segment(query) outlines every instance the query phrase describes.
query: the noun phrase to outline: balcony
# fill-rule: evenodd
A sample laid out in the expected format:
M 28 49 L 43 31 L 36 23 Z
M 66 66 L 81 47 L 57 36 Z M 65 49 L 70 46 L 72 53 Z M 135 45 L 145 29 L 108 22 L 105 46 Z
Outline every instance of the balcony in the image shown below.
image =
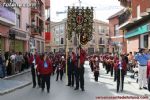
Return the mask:
M 40 35 L 41 32 L 40 27 L 36 26 L 35 27 L 31 29 L 31 35 Z
M 99 45 L 105 45 L 105 41 L 103 40 L 104 41 L 99 41 Z
M 15 16 L 16 18 L 15 14 L 15 10 L 13 8 L 9 7 L 5 7 L 1 5 L 0 6 L 0 23 L 1 23 L 7 26 L 14 26 L 15 24 Z
M 45 0 L 45 7 L 46 9 L 50 8 L 50 0 Z
M 123 24 L 124 23 L 130 19 L 131 15 L 131 12 L 128 8 L 126 11 L 119 16 L 119 25 Z
M 32 3 L 36 3 L 38 1 L 34 0 L 31 0 Z
M 125 7 L 131 7 L 131 0 L 117 0 L 120 1 L 120 4 Z
M 34 14 L 39 14 L 40 12 L 41 11 L 37 8 L 31 8 L 31 13 Z
M 46 25 L 49 25 L 50 23 L 50 16 L 45 22 Z

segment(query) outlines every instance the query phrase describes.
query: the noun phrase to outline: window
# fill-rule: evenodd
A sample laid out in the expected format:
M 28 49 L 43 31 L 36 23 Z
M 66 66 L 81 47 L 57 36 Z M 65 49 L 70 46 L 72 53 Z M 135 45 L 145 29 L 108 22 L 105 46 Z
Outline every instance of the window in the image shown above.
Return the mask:
M 140 18 L 140 5 L 138 5 L 137 8 L 137 18 Z
M 88 54 L 94 54 L 94 48 L 88 48 Z
M 61 44 L 64 44 L 63 38 L 61 38 Z
M 16 14 L 16 28 L 20 28 L 20 15 L 18 14 Z
M 99 52 L 102 53 L 104 53 L 104 48 L 99 48 Z
M 147 48 L 148 48 L 148 35 L 144 35 L 144 47 Z
M 114 36 L 118 36 L 119 34 L 119 27 L 118 29 L 119 25 L 118 24 L 114 26 L 115 30 L 114 28 Z
M 99 44 L 102 44 L 102 40 L 103 41 L 101 37 L 99 40 Z

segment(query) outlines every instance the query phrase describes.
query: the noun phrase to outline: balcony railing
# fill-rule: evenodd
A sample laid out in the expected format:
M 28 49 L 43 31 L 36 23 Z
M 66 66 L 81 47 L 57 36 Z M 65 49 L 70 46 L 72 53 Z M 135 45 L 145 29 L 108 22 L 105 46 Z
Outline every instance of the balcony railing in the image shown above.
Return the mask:
M 42 34 L 42 32 L 43 30 L 41 29 L 44 29 L 38 26 L 34 26 L 34 28 L 32 28 L 32 32 L 31 30 L 32 35 L 38 35 Z
M 123 24 L 124 23 L 129 19 L 131 15 L 131 11 L 130 10 L 126 10 L 124 13 L 119 16 L 119 25 Z
M 34 13 L 35 13 L 39 14 L 40 12 L 39 8 L 31 8 L 31 12 Z
M 99 41 L 99 45 L 105 45 L 105 41 Z

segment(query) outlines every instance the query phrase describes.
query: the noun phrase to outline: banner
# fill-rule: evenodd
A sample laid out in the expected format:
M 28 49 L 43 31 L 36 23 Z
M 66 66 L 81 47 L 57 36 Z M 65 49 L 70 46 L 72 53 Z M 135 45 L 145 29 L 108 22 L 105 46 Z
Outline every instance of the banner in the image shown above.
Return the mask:
M 51 38 L 51 33 L 49 32 L 45 32 L 45 40 L 46 42 L 50 42 Z
M 82 45 L 86 45 L 88 41 L 90 41 L 92 39 L 93 27 L 93 7 L 89 8 L 90 7 L 83 8 L 85 7 L 80 8 L 78 7 L 74 8 L 76 7 L 69 8 L 71 7 L 68 7 L 68 12 L 67 25 L 68 39 L 70 40 L 72 37 L 72 33 L 78 34 L 77 35 L 79 38 L 80 36 L 80 42 Z

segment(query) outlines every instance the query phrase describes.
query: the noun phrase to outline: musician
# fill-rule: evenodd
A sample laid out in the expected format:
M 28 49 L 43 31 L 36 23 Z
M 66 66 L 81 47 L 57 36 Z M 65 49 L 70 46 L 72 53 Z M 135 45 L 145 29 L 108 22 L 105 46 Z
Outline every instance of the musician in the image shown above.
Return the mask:
M 57 77 L 56 75 L 56 80 L 57 82 L 60 74 L 60 79 L 61 81 L 63 76 L 65 64 L 64 56 L 63 55 L 59 61 L 58 59 L 58 66 L 57 64 L 56 69 Z
M 95 81 L 98 82 L 99 70 L 99 61 L 98 57 L 95 57 L 93 64 L 94 68 L 92 69 L 94 69 L 94 73 Z
M 78 73 L 76 79 L 76 86 L 75 90 L 78 90 L 79 88 L 79 81 L 80 83 L 80 87 L 83 92 L 84 90 L 84 63 L 86 58 L 86 54 L 85 50 L 82 49 L 80 45 L 78 49 L 77 47 L 77 56 L 78 54 L 77 58 L 80 59 L 77 61 L 81 63 L 78 63 L 78 67 L 77 72 Z M 79 53 L 79 49 L 80 51 L 80 56 Z
M 111 78 L 113 75 L 114 66 L 113 68 L 114 65 L 114 57 L 112 56 L 110 56 L 110 66 Z
M 72 54 L 75 54 L 70 52 L 67 60 L 68 70 L 67 68 L 68 80 L 68 85 L 66 86 L 72 86 L 73 88 L 74 84 L 74 55 Z
M 124 86 L 124 77 L 126 73 L 127 68 L 127 64 L 125 56 L 126 55 L 122 53 L 121 56 L 121 60 L 117 66 L 117 92 L 119 92 L 119 89 L 122 90 L 121 91 L 122 93 Z M 120 88 L 120 87 L 121 87 L 121 89 Z
M 36 67 L 37 67 L 38 63 L 40 58 L 36 51 L 36 49 L 33 49 L 33 51 L 29 59 L 29 63 L 31 67 L 32 80 L 33 84 L 33 88 L 37 87 L 36 86 L 36 77 L 37 75 L 37 79 L 39 87 L 41 87 L 41 82 L 40 75 L 38 75 Z

